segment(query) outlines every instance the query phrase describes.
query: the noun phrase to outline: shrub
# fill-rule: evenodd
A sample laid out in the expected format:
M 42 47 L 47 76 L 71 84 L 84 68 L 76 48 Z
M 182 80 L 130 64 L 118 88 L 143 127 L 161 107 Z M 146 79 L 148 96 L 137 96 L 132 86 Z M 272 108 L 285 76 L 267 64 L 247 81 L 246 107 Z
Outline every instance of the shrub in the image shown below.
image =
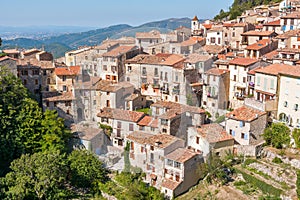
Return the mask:
M 235 183 L 234 181 L 234 186 L 239 186 L 246 185 L 246 182 L 242 181 L 236 181 Z
M 274 163 L 279 164 L 283 162 L 279 157 L 275 157 L 272 161 Z

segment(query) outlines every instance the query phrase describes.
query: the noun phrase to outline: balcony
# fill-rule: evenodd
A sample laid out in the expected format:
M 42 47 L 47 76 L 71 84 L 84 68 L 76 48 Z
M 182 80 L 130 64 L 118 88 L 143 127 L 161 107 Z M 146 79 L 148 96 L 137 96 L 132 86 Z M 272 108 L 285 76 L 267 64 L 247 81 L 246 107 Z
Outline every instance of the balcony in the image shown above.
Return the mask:
M 180 93 L 180 89 L 178 88 L 173 88 L 172 93 L 175 94 L 179 95 Z
M 277 110 L 277 106 L 278 102 L 277 100 L 273 100 L 261 101 L 255 100 L 255 98 L 245 98 L 245 105 L 248 105 L 255 108 L 259 110 L 266 111 L 273 111 Z
M 235 96 L 238 100 L 244 100 L 246 97 L 244 94 L 237 92 L 236 91 Z

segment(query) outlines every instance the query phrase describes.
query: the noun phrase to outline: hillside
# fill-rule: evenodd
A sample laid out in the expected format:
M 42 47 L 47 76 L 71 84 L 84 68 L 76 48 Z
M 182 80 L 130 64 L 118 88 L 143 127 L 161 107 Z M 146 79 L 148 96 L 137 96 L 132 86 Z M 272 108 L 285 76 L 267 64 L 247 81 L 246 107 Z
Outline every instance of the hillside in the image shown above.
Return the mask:
M 215 20 L 221 20 L 227 18 L 231 19 L 229 20 L 235 19 L 242 14 L 245 10 L 250 9 L 256 6 L 262 5 L 266 5 L 272 3 L 278 3 L 282 1 L 280 0 L 240 0 L 234 0 L 234 1 L 229 10 L 229 11 L 226 12 L 222 9 L 221 9 L 219 14 L 214 17 Z
M 178 19 L 174 18 L 158 21 L 146 23 L 139 26 L 133 27 L 129 25 L 125 24 L 116 25 L 104 28 L 78 33 L 64 34 L 57 36 L 50 37 L 42 39 L 30 39 L 20 38 L 12 40 L 3 40 L 3 48 L 35 48 L 40 48 L 44 46 L 46 50 L 52 52 L 56 58 L 64 55 L 65 51 L 86 45 L 90 46 L 100 44 L 104 40 L 108 38 L 118 38 L 124 36 L 135 36 L 135 32 L 147 32 L 156 29 L 164 33 L 182 26 L 190 27 L 190 18 L 182 18 Z

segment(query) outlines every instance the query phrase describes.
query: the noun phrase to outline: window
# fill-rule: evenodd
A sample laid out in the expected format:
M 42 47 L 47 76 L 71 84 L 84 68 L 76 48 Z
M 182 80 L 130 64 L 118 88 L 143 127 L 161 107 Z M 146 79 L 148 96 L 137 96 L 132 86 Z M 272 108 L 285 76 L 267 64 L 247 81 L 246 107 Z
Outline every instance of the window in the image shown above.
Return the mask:
M 54 107 L 57 107 L 57 102 L 54 102 Z
M 235 131 L 231 129 L 229 131 L 230 135 L 235 136 Z
M 246 83 L 246 77 L 243 77 L 243 83 Z
M 49 102 L 47 101 L 46 103 L 46 107 L 49 107 Z
M 131 147 L 131 150 L 134 150 L 134 142 L 131 142 L 131 146 L 130 144 Z
M 164 77 L 165 81 L 168 81 L 168 74 L 169 73 L 165 72 L 165 79 Z
M 211 37 L 211 43 L 215 43 L 216 42 L 216 38 L 215 37 Z
M 245 133 L 241 133 L 241 138 L 247 140 L 248 139 L 248 135 Z
M 154 151 L 154 146 L 151 145 L 150 148 L 151 151 Z
M 198 137 L 196 137 L 196 144 L 199 144 L 200 138 Z
M 167 159 L 167 161 L 166 165 L 171 166 L 173 166 L 173 161 L 169 159 Z
M 134 125 L 133 124 L 129 124 L 129 131 L 133 131 L 134 127 Z
M 102 117 L 101 120 L 101 122 L 105 122 L 108 123 L 108 118 Z
M 111 71 L 114 72 L 116 71 L 116 66 L 111 66 Z
M 213 81 L 216 81 L 216 76 L 212 75 L 213 77 Z
M 235 32 L 232 32 L 232 37 L 235 37 Z
M 274 89 L 274 80 L 271 80 L 270 87 L 270 89 Z
M 65 101 L 65 106 L 71 106 L 71 101 Z
M 106 95 L 110 95 L 110 92 L 106 92 Z
M 221 38 L 218 38 L 218 44 L 221 44 Z
M 163 133 L 167 133 L 167 129 L 163 128 L 162 131 Z
M 127 69 L 128 72 L 131 72 L 132 70 L 132 66 L 128 66 Z
M 63 85 L 63 91 L 66 92 L 67 90 L 67 86 L 65 85 Z
M 35 79 L 35 85 L 38 85 L 38 79 Z
M 63 75 L 62 80 L 65 81 L 66 81 L 66 77 L 67 76 Z
M 234 75 L 233 80 L 234 81 L 236 81 L 236 75 Z
M 143 67 L 142 70 L 142 75 L 145 76 L 147 75 L 146 67 Z
M 154 71 L 154 76 L 158 76 L 158 68 L 155 68 Z
M 260 77 L 257 77 L 257 86 L 260 86 Z
M 127 82 L 130 82 L 130 77 L 127 77 Z
M 121 128 L 122 126 L 122 122 L 118 121 L 117 124 L 117 128 Z
M 240 121 L 240 127 L 244 127 L 245 126 L 245 122 L 244 121 Z
M 152 39 L 151 38 L 149 42 L 152 43 Z
M 155 131 L 155 128 L 153 127 L 151 127 L 151 131 Z
M 295 104 L 294 106 L 294 110 L 297 111 L 298 111 L 298 104 Z
M 288 107 L 288 102 L 286 101 L 284 101 L 284 107 Z
M 106 71 L 107 71 L 107 65 L 103 65 L 103 70 Z
M 144 151 L 144 147 L 142 145 L 141 150 L 142 154 Z
M 175 168 L 179 168 L 180 170 L 181 164 L 181 163 L 174 161 L 174 166 Z

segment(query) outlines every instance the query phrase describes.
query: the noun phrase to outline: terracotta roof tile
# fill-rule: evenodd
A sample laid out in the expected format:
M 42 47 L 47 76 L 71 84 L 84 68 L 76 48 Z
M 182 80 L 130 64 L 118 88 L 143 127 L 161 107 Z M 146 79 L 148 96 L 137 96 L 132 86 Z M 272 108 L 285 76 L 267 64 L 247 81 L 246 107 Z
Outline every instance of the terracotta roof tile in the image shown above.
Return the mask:
M 276 20 L 263 24 L 263 26 L 280 26 L 280 19 L 278 20 Z
M 206 139 L 209 143 L 215 143 L 229 140 L 233 140 L 233 137 L 229 134 L 226 131 L 221 125 L 214 123 L 212 124 L 207 124 L 203 125 L 199 128 L 197 130 L 198 134 L 202 137 Z
M 286 32 L 277 36 L 276 38 L 279 39 L 286 39 L 294 36 L 295 37 L 298 35 L 300 35 L 300 30 L 290 30 Z
M 168 179 L 164 179 L 162 183 L 161 187 L 167 188 L 171 190 L 175 190 L 182 182 L 179 182 Z
M 282 75 L 292 76 L 297 77 L 299 78 L 300 76 L 300 66 L 294 66 L 292 69 L 281 72 L 279 73 Z
M 193 53 L 194 54 L 189 54 L 185 61 L 185 63 L 194 63 L 192 64 L 199 62 L 203 62 L 208 60 L 212 58 L 210 55 L 204 55 Z
M 179 148 L 175 150 L 165 156 L 166 159 L 168 159 L 181 163 L 187 162 L 186 161 L 191 159 L 196 156 L 199 155 L 199 154 L 190 149 L 180 148 Z
M 39 67 L 43 69 L 54 69 L 55 67 L 54 63 L 51 61 L 40 61 L 35 58 L 26 58 L 22 59 L 19 59 L 18 61 L 18 65 L 21 66 L 27 66 L 29 62 L 30 65 Z
M 143 126 L 147 126 L 155 128 L 158 128 L 158 119 L 156 118 L 154 118 L 150 116 L 144 116 L 138 123 L 138 125 Z
M 97 90 L 99 90 L 105 92 L 116 92 L 121 89 L 124 88 L 134 87 L 131 83 L 127 82 L 122 82 L 114 83 L 111 81 L 106 80 L 102 80 L 97 83 Z
M 281 16 L 282 19 L 300 19 L 300 13 L 298 12 L 295 12 L 288 14 L 285 16 Z
M 137 122 L 142 119 L 142 118 L 145 114 L 142 112 L 140 112 L 125 110 L 110 108 L 106 108 L 108 107 L 104 108 L 97 114 L 98 117 L 102 117 L 119 120 L 129 121 L 133 122 Z
M 262 73 L 264 74 L 275 75 L 275 76 L 279 74 L 280 73 L 282 73 L 289 72 L 289 71 L 294 69 L 296 67 L 294 66 L 283 64 L 272 64 L 270 65 L 269 65 L 265 67 L 258 69 L 255 70 L 256 73 Z
M 240 121 L 245 121 L 250 122 L 254 120 L 258 117 L 262 116 L 266 114 L 266 112 L 261 111 L 251 108 L 245 106 L 241 106 L 243 107 L 238 108 L 231 112 L 225 115 L 230 119 L 232 119 Z
M 214 68 L 212 68 L 205 72 L 205 74 L 207 74 L 219 76 L 230 72 L 230 70 L 224 69 Z
M 48 93 L 47 95 L 48 97 L 43 99 L 45 99 L 45 100 L 50 102 L 63 101 L 68 101 L 75 100 L 75 98 L 72 93 L 73 92 L 67 92 L 59 93 L 56 92 L 52 93 Z
M 4 49 L 3 52 L 7 54 L 16 54 L 20 53 L 20 51 L 16 49 Z
M 161 149 L 165 148 L 177 141 L 183 141 L 183 140 L 174 136 L 170 135 L 162 134 L 158 134 L 154 135 L 149 133 L 139 131 L 135 131 L 133 132 L 127 136 L 127 139 L 136 142 L 140 144 L 145 144 L 154 146 Z
M 203 37 L 190 37 L 189 39 L 182 42 L 181 43 L 180 45 L 183 46 L 190 46 L 198 43 L 206 39 L 202 38 Z
M 221 46 L 217 45 L 206 45 L 202 47 L 203 50 L 209 53 L 214 54 L 219 54 L 223 52 L 224 51 L 226 50 Z
M 198 16 L 197 18 L 196 14 L 192 20 L 193 21 L 199 21 Z
M 136 34 L 136 38 L 139 39 L 160 39 L 161 36 L 159 31 L 153 30 L 154 31 L 146 32 L 137 32 Z
M 117 47 L 108 52 L 103 54 L 102 56 L 107 57 L 117 57 L 121 55 L 126 53 L 135 49 L 137 49 L 137 47 L 135 46 L 120 46 L 118 47 Z
M 240 34 L 243 36 L 265 36 L 278 35 L 273 31 L 252 31 L 254 30 L 250 31 Z
M 259 61 L 257 59 L 247 58 L 236 58 L 234 59 L 229 61 L 229 64 L 236 65 L 244 66 L 246 67 L 250 65 L 254 64 Z
M 279 54 L 277 50 L 273 50 L 275 51 L 272 51 L 268 53 L 263 56 L 264 57 L 267 59 L 271 60 L 277 56 Z
M 4 57 L 0 57 L 0 62 L 6 60 L 12 60 L 17 61 L 17 60 L 8 56 L 2 56 Z
M 58 76 L 66 75 L 71 76 L 78 75 L 80 72 L 80 66 L 72 66 L 68 67 L 65 67 L 55 68 L 55 74 Z
M 259 40 L 258 42 L 251 45 L 249 45 L 245 48 L 248 50 L 259 50 L 266 47 L 271 43 L 272 43 L 272 40 L 270 39 L 261 39 L 263 40 Z

